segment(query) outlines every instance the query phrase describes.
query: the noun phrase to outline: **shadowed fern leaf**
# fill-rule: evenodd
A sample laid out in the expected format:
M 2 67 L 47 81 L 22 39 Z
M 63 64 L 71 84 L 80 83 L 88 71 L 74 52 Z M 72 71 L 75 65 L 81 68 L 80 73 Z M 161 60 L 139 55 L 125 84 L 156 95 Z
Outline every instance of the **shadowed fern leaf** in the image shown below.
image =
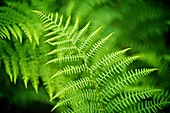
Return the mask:
M 17 4 L 13 6 L 1 6 L 0 9 L 0 35 L 1 39 L 8 39 L 10 40 L 12 36 L 14 37 L 22 43 L 25 36 L 28 38 L 31 43 L 35 40 L 36 43 L 39 44 L 39 35 L 40 35 L 38 31 L 41 29 L 37 28 L 39 29 L 35 28 L 37 27 L 35 21 L 37 20 L 33 17 L 35 16 L 30 16 L 31 14 L 30 10 L 26 4 Z

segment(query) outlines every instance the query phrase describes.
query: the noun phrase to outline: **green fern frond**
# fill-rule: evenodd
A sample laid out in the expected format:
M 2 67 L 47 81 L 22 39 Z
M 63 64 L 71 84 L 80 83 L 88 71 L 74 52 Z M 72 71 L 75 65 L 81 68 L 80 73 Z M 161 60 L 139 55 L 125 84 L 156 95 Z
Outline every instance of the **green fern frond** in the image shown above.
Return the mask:
M 107 103 L 106 107 L 106 111 L 109 113 L 110 112 L 122 112 L 123 110 L 128 108 L 128 107 L 133 105 L 139 101 L 152 97 L 153 95 L 154 94 L 163 90 L 158 89 L 145 89 L 143 90 L 137 90 L 133 92 L 126 92 L 122 93 L 118 96 L 116 97 L 108 103 Z
M 82 36 L 82 35 L 86 33 L 88 28 L 89 28 L 90 22 L 89 22 L 84 26 L 86 27 L 84 27 L 79 31 L 77 35 L 74 39 L 74 44 L 78 44 L 77 43 L 80 39 Z
M 107 54 L 96 54 L 103 51 L 100 49 L 104 49 L 104 44 L 110 40 L 113 33 L 111 33 L 104 38 L 100 37 L 96 39 L 99 34 L 101 30 L 101 26 L 92 32 L 89 31 L 90 25 L 91 22 L 88 22 L 85 26 L 78 30 L 79 19 L 77 19 L 75 24 L 72 27 L 71 22 L 71 16 L 68 17 L 65 22 L 64 16 L 57 13 L 55 14 L 51 13 L 49 14 L 39 11 L 33 11 L 39 16 L 43 23 L 44 27 L 46 42 L 55 49 L 52 50 L 46 54 L 47 56 L 51 55 L 52 59 L 48 60 L 46 64 L 50 65 L 57 62 L 57 72 L 50 77 L 48 82 L 51 83 L 58 79 L 63 75 L 67 75 L 73 80 L 69 83 L 53 96 L 54 91 L 49 90 L 51 100 L 58 98 L 59 102 L 55 105 L 52 111 L 57 108 L 63 106 L 70 108 L 62 112 L 82 112 L 86 113 L 97 112 L 110 112 L 114 111 L 119 112 L 125 111 L 124 110 L 129 107 L 136 107 L 136 104 L 144 100 L 150 99 L 157 93 L 162 90 L 158 89 L 146 89 L 142 90 L 126 91 L 126 87 L 146 76 L 157 69 L 156 68 L 150 69 L 145 68 L 132 70 L 129 65 L 140 56 L 131 56 L 129 57 L 124 54 L 130 49 L 128 48 L 120 51 Z M 130 72 L 126 70 L 131 69 Z M 70 77 L 73 75 L 75 77 Z M 97 59 L 94 58 L 97 57 Z
M 50 45 L 55 46 L 57 45 L 58 46 L 66 44 L 73 43 L 73 40 L 71 39 L 66 39 L 66 40 L 55 42 L 48 42 Z
M 97 76 L 96 80 L 98 83 L 98 85 L 104 85 L 108 82 L 108 78 L 110 78 L 114 77 L 114 76 L 117 72 L 118 74 L 122 72 L 123 70 L 124 69 L 130 64 L 138 58 L 138 56 L 135 56 L 131 57 L 127 57 L 123 59 L 118 60 L 117 63 L 115 60 L 115 63 L 105 71 L 98 75 L 98 78 Z
M 82 60 L 84 57 L 85 56 L 77 55 L 67 55 L 65 56 L 56 58 L 47 62 L 46 64 L 55 63 L 69 62 L 74 62 Z
M 74 113 L 72 112 L 79 113 L 96 113 L 94 112 L 99 113 L 103 111 L 104 110 L 100 108 L 100 104 L 93 102 L 89 102 L 91 103 L 80 103 L 75 106 L 73 106 L 73 110 L 69 109 L 69 108 L 63 111 L 60 112 L 63 113 Z
M 72 37 L 75 32 L 77 31 L 79 22 L 79 19 L 77 18 L 73 28 L 72 29 L 69 35 L 69 37 Z
M 83 64 L 81 65 L 71 66 L 67 66 L 62 69 L 53 75 L 50 79 L 52 79 L 58 76 L 63 75 L 69 75 L 81 73 L 85 71 L 86 70 L 86 66 Z
M 126 112 L 129 113 L 133 112 L 136 113 L 142 112 L 147 113 L 153 113 L 151 112 L 158 113 L 159 111 L 159 109 L 161 109 L 165 106 L 170 104 L 170 102 L 168 101 L 159 101 L 161 102 L 154 100 L 152 101 L 143 101 L 139 103 L 135 106 L 132 107 Z
M 90 87 L 94 85 L 94 81 L 93 81 L 88 77 L 84 77 L 86 78 L 81 78 L 75 81 L 72 81 L 67 84 L 69 85 L 67 85 L 63 88 L 64 89 L 60 91 L 51 99 L 54 99 L 62 95 L 70 93 L 73 91 L 87 87 Z
M 116 92 L 122 90 L 125 86 L 131 84 L 140 79 L 140 78 L 148 75 L 152 72 L 158 69 L 147 69 L 143 68 L 145 69 L 135 69 L 135 71 L 128 71 L 121 76 L 123 77 L 119 76 L 114 79 L 112 80 L 114 81 L 110 81 L 105 85 L 104 89 L 99 93 L 102 95 L 102 100 L 106 100 L 109 101 L 111 97 L 112 97 L 118 93 Z
M 88 45 L 91 41 L 93 37 L 94 38 L 98 33 L 101 29 L 103 27 L 99 27 L 96 31 L 92 32 L 86 39 L 80 46 L 79 48 L 80 50 L 81 51 L 88 46 Z
M 62 23 L 63 16 L 60 16 L 60 18 L 59 21 L 60 19 L 59 23 L 57 23 L 58 21 L 58 16 L 59 18 L 58 13 L 54 14 L 52 13 L 47 15 L 45 12 L 38 11 L 36 10 L 32 10 L 32 12 L 36 13 L 38 16 L 43 22 L 44 27 L 44 31 L 47 31 L 51 29 L 55 29 L 60 28 L 60 27 Z M 49 36 L 53 34 L 55 34 L 59 31 L 55 31 L 51 32 L 47 35 L 45 36 Z
M 78 53 L 78 48 L 74 46 L 68 46 L 66 47 L 61 47 L 51 51 L 52 52 L 47 53 L 47 55 L 50 55 L 60 53 L 64 51 L 70 52 L 71 51 L 77 51 Z
M 14 78 L 13 77 L 14 83 L 15 84 L 16 84 L 17 78 L 19 74 L 18 60 L 17 56 L 13 56 L 15 57 L 11 57 L 11 66 L 13 70 L 13 76 Z
M 89 100 L 94 102 L 98 101 L 98 98 L 96 92 L 97 94 L 96 90 L 88 89 L 84 89 L 86 90 L 78 90 L 78 91 L 67 94 L 64 98 L 61 98 L 63 99 L 59 101 L 53 109 L 57 108 L 57 107 L 65 105 L 64 106 L 70 105 L 75 102 L 80 102 L 80 103 L 86 100 Z
M 98 113 L 102 112 L 105 110 L 101 108 L 99 103 L 91 102 L 87 103 L 79 103 L 74 109 L 75 112 L 82 113 L 96 113 L 94 112 Z
M 64 27 L 63 32 L 67 32 L 65 31 L 67 30 L 71 20 L 71 16 L 69 16 Z
M 32 85 L 34 88 L 37 94 L 38 92 L 39 78 L 39 76 L 37 72 L 38 70 L 37 64 L 38 64 L 37 60 L 33 61 L 30 61 L 28 65 L 29 65 L 29 69 L 31 72 L 30 79 L 32 83 Z M 33 75 L 32 76 L 32 74 L 33 74 Z
M 3 56 L 1 56 L 5 65 L 5 70 L 9 76 L 12 83 L 13 79 L 13 76 L 11 66 L 9 57 L 7 55 L 1 54 Z
M 94 44 L 93 44 L 88 53 L 86 53 L 86 59 L 88 59 L 94 56 L 94 55 L 106 42 L 114 33 L 112 33 L 110 34 L 104 38 L 100 40 Z
M 11 37 L 10 39 L 10 34 L 7 28 L 3 26 L 3 27 L 0 28 L 0 36 L 2 39 L 5 38 L 9 39 L 10 41 Z
M 34 16 L 30 16 L 30 12 L 31 13 L 28 7 L 24 4 L 16 4 L 16 6 L 8 6 L 0 7 L 0 19 L 1 17 L 0 24 L 0 36 L 1 38 L 5 38 L 10 40 L 12 36 L 13 36 L 22 43 L 24 36 L 25 33 L 26 37 L 28 37 L 31 43 L 33 43 L 32 42 L 33 37 L 38 45 L 39 43 L 39 37 L 40 35 L 38 31 L 40 31 L 34 27 L 37 27 L 33 24 L 32 24 L 36 19 L 35 20 Z
M 68 108 L 65 110 L 60 112 L 63 113 L 73 113 L 74 111 L 72 109 Z M 53 111 L 55 109 L 50 110 Z
M 62 35 L 58 35 L 50 38 L 45 41 L 46 42 L 52 42 L 58 39 L 67 37 L 67 34 L 60 34 Z M 48 34 L 44 35 L 46 36 L 50 36 L 52 34 L 50 33 Z M 56 32 L 55 30 L 55 33 L 60 32 L 58 31 Z M 53 35 L 53 32 L 52 33 Z
M 118 60 L 120 57 L 122 55 L 127 51 L 131 49 L 129 48 L 116 52 L 110 53 L 104 56 L 100 59 L 99 60 L 97 63 L 91 66 L 91 70 L 93 71 L 100 68 L 100 67 L 108 65 L 111 63 L 112 63 Z

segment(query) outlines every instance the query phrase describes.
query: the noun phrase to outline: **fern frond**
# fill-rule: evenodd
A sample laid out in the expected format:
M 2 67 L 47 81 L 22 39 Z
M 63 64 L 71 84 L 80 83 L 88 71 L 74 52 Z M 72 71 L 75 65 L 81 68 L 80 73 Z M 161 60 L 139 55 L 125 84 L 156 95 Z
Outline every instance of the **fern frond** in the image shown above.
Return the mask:
M 106 42 L 114 33 L 112 33 L 110 34 L 104 38 L 100 40 L 94 44 L 93 44 L 88 53 L 86 53 L 86 59 L 88 59 L 94 56 L 94 55 Z
M 126 92 L 122 93 L 118 96 L 116 97 L 108 103 L 107 103 L 106 107 L 106 111 L 109 113 L 110 112 L 121 112 L 125 109 L 126 109 L 130 106 L 131 106 L 140 101 L 151 97 L 156 93 L 160 92 L 161 91 L 163 90 L 159 89 L 145 89 L 143 90 L 138 90 L 131 92 Z
M 75 32 L 77 31 L 78 27 L 79 19 L 77 18 L 73 28 L 69 34 L 69 37 L 72 37 Z
M 104 109 L 102 109 L 99 103 L 92 102 L 86 103 L 88 102 L 82 102 L 84 103 L 80 103 L 75 107 L 73 107 L 74 111 L 78 113 L 99 113 L 104 111 Z
M 81 65 L 71 66 L 67 66 L 60 70 L 51 77 L 50 79 L 52 79 L 60 75 L 69 75 L 81 73 L 85 71 L 86 70 L 86 66 L 83 64 Z
M 109 81 L 105 86 L 105 88 L 99 93 L 102 95 L 102 99 L 105 100 L 109 101 L 111 97 L 113 97 L 117 92 L 118 91 L 122 90 L 124 87 L 128 85 L 133 83 L 138 80 L 142 77 L 149 75 L 150 73 L 158 69 L 147 69 L 143 68 L 145 69 L 135 69 L 135 71 L 132 71 L 132 70 L 125 73 L 121 76 L 119 76 L 114 79 L 112 80 L 114 81 Z
M 55 42 L 47 42 L 51 45 L 54 46 L 59 45 L 57 46 L 62 45 L 72 43 L 73 43 L 73 40 L 71 39 L 66 39 L 66 40 Z
M 105 71 L 98 75 L 98 78 L 97 76 L 96 80 L 99 86 L 100 85 L 104 85 L 108 82 L 106 81 L 110 81 L 107 79 L 114 77 L 115 74 L 118 73 L 122 72 L 123 68 L 124 69 L 130 64 L 138 58 L 138 56 L 134 56 L 132 57 L 127 57 L 123 59 L 121 59 L 116 62 L 110 67 Z
M 170 104 L 170 102 L 168 101 L 160 101 L 153 100 L 149 101 L 143 101 L 139 103 L 135 106 L 131 107 L 130 108 L 127 112 L 128 113 L 134 112 L 133 113 L 145 112 L 148 113 L 146 112 L 153 113 L 151 112 L 158 113 L 158 110 L 163 108 L 165 106 L 169 104 Z
M 68 46 L 64 47 L 61 47 L 51 51 L 51 52 L 47 53 L 47 55 L 50 55 L 60 53 L 64 51 L 69 51 L 67 52 L 73 51 L 77 51 L 78 53 L 78 48 L 74 46 Z
M 37 63 L 39 63 L 35 60 L 36 61 L 30 61 L 29 64 L 30 68 L 29 68 L 31 71 L 30 79 L 32 83 L 32 85 L 34 88 L 37 94 L 38 92 L 39 78 L 37 71 L 38 70 Z
M 10 78 L 11 83 L 13 80 L 13 76 L 11 66 L 9 57 L 6 55 L 2 54 L 2 56 L 1 56 L 5 65 L 5 70 L 9 76 Z
M 68 108 L 65 110 L 60 112 L 63 113 L 73 113 L 74 111 L 72 109 Z M 53 111 L 55 109 L 50 110 Z
M 11 59 L 11 66 L 13 71 L 13 75 L 14 79 L 13 77 L 14 83 L 15 85 L 16 83 L 17 78 L 19 74 L 18 60 L 17 56 L 12 56 Z
M 18 4 L 15 6 L 2 7 L 1 5 L 0 10 L 0 19 L 1 17 L 0 24 L 0 37 L 2 38 L 11 39 L 12 35 L 13 36 L 22 43 L 23 37 L 24 39 L 24 34 L 29 38 L 30 42 L 32 42 L 32 38 L 34 38 L 38 45 L 39 41 L 39 35 L 40 35 L 37 29 L 34 27 L 37 27 L 33 24 L 31 23 L 35 22 L 35 18 L 32 16 L 30 16 L 30 12 L 31 13 L 29 8 L 23 4 Z
M 88 28 L 89 28 L 90 22 L 89 22 L 84 26 L 86 27 L 84 27 L 79 31 L 77 35 L 74 39 L 74 44 L 78 44 L 77 43 L 80 39 L 82 35 L 86 33 Z
M 0 27 L 0 36 L 2 39 L 5 38 L 9 39 L 10 41 L 11 37 L 10 39 L 10 34 L 7 28 L 3 26 L 4 27 Z
M 101 59 L 100 58 L 98 62 L 91 66 L 91 70 L 93 71 L 97 69 L 100 69 L 100 67 L 108 65 L 111 63 L 112 63 L 118 60 L 119 58 L 120 60 L 120 56 L 124 54 L 126 51 L 130 50 L 130 48 L 129 48 L 116 52 L 110 53 L 106 55 L 104 55 Z
M 9 25 L 7 27 L 11 32 L 13 36 L 17 39 L 18 39 L 18 37 L 14 29 L 14 28 Z
M 69 25 L 71 20 L 71 16 L 69 16 L 64 27 L 63 31 L 64 33 L 67 29 Z
M 55 63 L 68 62 L 74 62 L 82 60 L 82 59 L 85 57 L 77 54 L 75 55 L 64 55 L 66 56 L 56 58 L 51 60 L 46 63 L 46 64 Z
M 31 44 L 33 42 L 32 39 L 32 33 L 31 35 L 30 30 L 25 24 L 21 23 L 19 25 L 28 38 Z
M 18 28 L 20 27 L 15 24 L 13 24 L 13 27 L 16 33 L 16 36 L 14 35 L 16 38 L 16 39 L 20 38 L 19 39 L 20 43 L 22 43 L 22 32 L 21 28 Z M 16 37 L 17 35 L 18 37 L 18 38 Z M 12 34 L 14 34 L 13 32 Z
M 146 68 L 127 71 L 128 69 L 132 67 L 128 66 L 140 56 L 125 57 L 124 53 L 129 50 L 129 48 L 116 52 L 111 53 L 104 55 L 99 55 L 99 59 L 95 60 L 95 54 L 102 52 L 101 50 L 108 41 L 113 34 L 112 33 L 96 42 L 92 41 L 99 33 L 102 27 L 100 27 L 92 32 L 88 30 L 91 22 L 89 22 L 78 32 L 78 26 L 79 20 L 77 19 L 75 24 L 72 27 L 71 22 L 71 16 L 68 17 L 64 23 L 64 15 L 53 14 L 53 13 L 48 14 L 39 11 L 35 11 L 43 22 L 44 30 L 46 33 L 45 35 L 46 41 L 50 46 L 54 46 L 55 50 L 53 50 L 45 55 L 53 55 L 49 57 L 53 57 L 55 53 L 57 57 L 50 60 L 48 60 L 46 64 L 56 63 L 60 63 L 60 65 L 57 65 L 58 71 L 50 77 L 49 75 L 49 81 L 45 84 L 50 86 L 54 82 L 59 82 L 56 80 L 62 80 L 58 77 L 65 77 L 61 75 L 78 75 L 75 81 L 68 82 L 70 83 L 57 92 L 57 94 L 53 96 L 54 90 L 49 88 L 48 87 L 48 91 L 52 100 L 58 97 L 59 101 L 54 107 L 52 111 L 57 108 L 63 106 L 67 106 L 70 108 L 62 112 L 82 112 L 86 113 L 99 112 L 120 112 L 124 111 L 130 107 L 135 108 L 138 101 L 142 101 L 148 99 L 150 99 L 157 93 L 162 90 L 156 89 L 149 89 L 130 91 L 126 91 L 126 87 L 131 84 L 137 81 L 141 78 L 148 75 L 158 69 L 146 69 Z M 143 107 L 142 103 L 142 109 L 149 106 Z M 81 78 L 81 76 L 85 76 L 85 78 Z M 75 78 L 70 77 L 74 80 Z
M 31 11 L 35 13 L 39 16 L 38 17 L 44 22 L 42 22 L 44 26 L 44 31 L 47 31 L 51 29 L 54 29 L 60 28 L 60 23 L 61 25 L 63 16 L 60 16 L 60 22 L 58 23 L 57 24 L 58 20 L 58 16 L 59 18 L 58 13 L 54 14 L 53 13 L 49 14 L 46 14 L 45 12 L 34 10 Z M 55 30 L 54 31 L 49 33 L 47 36 L 54 34 L 58 32 L 58 29 L 57 31 Z
M 53 31 L 49 32 L 45 35 L 44 34 L 45 37 L 50 36 L 56 35 L 58 33 L 62 31 L 62 29 L 58 28 Z M 55 38 L 56 39 L 61 37 L 63 35 L 55 37 L 54 37 L 53 36 L 51 40 L 54 40 L 52 39 Z
M 72 81 L 67 84 L 69 85 L 67 85 L 63 88 L 64 89 L 60 91 L 51 99 L 54 99 L 60 96 L 61 95 L 67 94 L 72 92 L 73 91 L 81 89 L 86 87 L 90 87 L 94 85 L 94 81 L 89 78 L 90 77 L 84 77 L 86 78 L 81 78 L 75 81 Z
M 63 106 L 64 104 L 64 106 L 71 105 L 73 103 L 81 102 L 80 103 L 83 101 L 88 100 L 95 102 L 98 101 L 98 97 L 96 93 L 96 90 L 92 89 L 94 90 L 90 89 L 85 89 L 83 90 L 79 90 L 75 92 L 70 93 L 68 94 L 63 98 L 55 105 L 53 109 L 55 109 L 59 107 L 59 106 Z
M 64 38 L 67 37 L 67 34 L 63 33 L 65 34 L 58 35 L 50 38 L 45 41 L 46 42 L 51 42 L 64 37 Z M 44 36 L 50 36 L 52 34 L 47 34 Z M 60 31 L 55 32 L 57 31 L 53 32 L 56 33 Z M 53 33 L 52 31 L 51 33 Z
M 81 51 L 88 46 L 89 42 L 90 43 L 92 39 L 93 38 L 98 34 L 102 27 L 100 27 L 95 31 L 93 32 L 87 37 L 85 41 L 83 41 L 79 48 Z

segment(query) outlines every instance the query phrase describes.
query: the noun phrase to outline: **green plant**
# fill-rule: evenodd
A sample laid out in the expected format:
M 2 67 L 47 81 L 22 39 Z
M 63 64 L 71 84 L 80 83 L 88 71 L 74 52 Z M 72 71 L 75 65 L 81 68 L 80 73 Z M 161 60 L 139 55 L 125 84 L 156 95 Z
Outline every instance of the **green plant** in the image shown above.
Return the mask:
M 113 31 L 115 32 L 115 38 L 110 40 L 114 45 L 115 48 L 119 48 L 117 50 L 128 47 L 133 48 L 132 52 L 138 54 L 139 56 L 143 56 L 142 58 L 144 65 L 148 65 L 152 67 L 158 67 L 159 69 L 156 77 L 152 78 L 154 82 L 153 84 L 159 84 L 159 86 L 165 87 L 169 90 L 168 80 L 169 82 L 169 62 L 164 57 L 164 55 L 170 54 L 169 49 L 166 45 L 166 41 L 165 34 L 168 30 L 169 13 L 169 9 L 167 6 L 163 5 L 162 1 L 157 2 L 154 0 L 149 1 L 145 0 L 125 0 L 127 1 L 121 0 L 92 0 L 94 1 L 89 0 L 79 1 L 69 0 L 68 1 L 65 6 L 64 4 L 60 10 L 61 14 L 69 15 L 73 15 L 72 19 L 76 20 L 77 17 L 79 17 L 81 22 L 83 23 L 91 21 L 92 23 L 90 31 L 94 31 L 96 29 L 101 25 L 103 29 L 103 34 L 107 34 Z M 158 80 L 162 79 L 167 82 L 163 83 Z M 142 66 L 142 63 L 137 64 Z
M 131 84 L 137 81 L 141 78 L 147 75 L 156 70 L 155 68 L 151 69 L 144 68 L 127 71 L 129 65 L 140 56 L 125 56 L 125 54 L 129 49 L 129 48 L 119 51 L 105 54 L 105 48 L 109 46 L 104 46 L 112 36 L 113 32 L 107 36 L 103 38 L 98 39 L 101 27 L 89 34 L 88 29 L 90 25 L 90 21 L 79 32 L 75 32 L 78 27 L 78 19 L 76 20 L 75 25 L 71 28 L 69 28 L 71 19 L 70 15 L 63 26 L 63 15 L 59 16 L 56 14 L 47 14 L 43 12 L 38 11 L 34 11 L 39 17 L 43 22 L 45 31 L 48 33 L 44 35 L 49 38 L 44 42 L 46 42 L 55 47 L 55 49 L 49 52 L 47 55 L 54 55 L 54 58 L 48 61 L 46 64 L 56 63 L 58 70 L 50 79 L 51 82 L 53 79 L 57 79 L 61 76 L 72 76 L 70 77 L 80 76 L 73 81 L 70 81 L 64 88 L 55 95 L 52 99 L 58 98 L 61 99 L 57 103 L 53 110 L 63 105 L 70 106 L 62 113 L 69 112 L 82 112 L 86 113 L 101 112 L 130 112 L 134 111 L 139 112 L 141 111 L 146 112 L 155 112 L 159 109 L 169 104 L 169 97 L 166 97 L 168 94 L 164 96 L 160 93 L 162 89 L 132 86 Z M 145 103 L 145 106 L 142 104 Z M 130 106 L 130 109 L 127 108 Z
M 100 0 L 91 2 L 90 0 L 86 0 L 79 5 L 80 1 L 71 1 L 69 5 L 67 14 L 70 14 L 66 20 L 64 16 L 57 13 L 53 13 L 47 14 L 37 10 L 43 10 L 47 12 L 53 11 L 57 9 L 62 10 L 65 6 L 60 9 L 57 7 L 54 9 L 49 7 L 50 3 L 54 5 L 55 1 L 51 0 L 47 5 L 45 1 L 38 1 L 30 0 L 28 5 L 25 1 L 21 4 L 9 2 L 10 6 L 0 7 L 0 53 L 0 60 L 2 60 L 1 68 L 2 78 L 8 74 L 11 81 L 18 85 L 18 92 L 8 88 L 9 86 L 8 81 L 2 90 L 2 91 L 9 90 L 9 92 L 13 92 L 13 95 L 8 95 L 7 97 L 16 104 L 21 102 L 20 106 L 28 104 L 31 102 L 40 102 L 52 105 L 56 102 L 56 105 L 52 111 L 57 108 L 56 112 L 96 112 L 158 112 L 170 104 L 169 92 L 164 90 L 164 87 L 154 84 L 149 84 L 153 79 L 147 77 L 158 76 L 156 75 L 166 76 L 168 71 L 166 71 L 168 63 L 162 60 L 166 54 L 166 50 L 162 51 L 164 55 L 159 55 L 159 51 L 164 49 L 163 40 L 161 40 L 161 44 L 150 51 L 151 44 L 148 42 L 141 46 L 134 44 L 140 40 L 146 41 L 146 37 L 150 36 L 155 37 L 157 34 L 161 37 L 163 33 L 159 28 L 154 29 L 155 25 L 165 26 L 156 20 L 158 20 L 164 17 L 161 12 L 165 11 L 155 8 L 149 4 L 145 7 L 152 13 L 144 14 L 141 8 L 138 12 L 133 9 L 137 7 L 144 7 L 147 3 L 141 0 L 140 3 L 130 0 L 124 4 L 120 1 Z M 136 25 L 130 25 L 128 31 L 133 31 L 124 34 L 124 25 L 131 17 L 134 18 L 130 22 Z M 147 20 L 154 18 L 152 25 L 149 22 L 147 26 L 140 27 L 142 30 L 136 30 L 136 27 Z M 36 93 L 30 88 L 25 91 L 21 82 L 23 78 L 26 89 L 29 85 L 30 80 L 36 92 Z M 107 16 L 112 13 L 113 7 L 118 5 L 122 6 L 122 8 L 113 13 L 118 15 Z M 133 14 L 140 12 L 141 18 L 137 18 L 133 15 L 126 17 L 129 11 L 130 12 L 134 10 Z M 107 24 L 114 21 L 119 20 L 119 24 L 116 28 Z M 46 93 L 43 89 L 45 87 L 50 99 L 54 101 L 48 102 L 48 97 Z M 8 93 L 5 92 L 0 94 L 0 99 Z M 45 4 L 45 7 L 38 6 L 37 3 Z M 103 5 L 105 6 L 96 11 L 95 7 L 98 8 Z M 103 17 L 108 20 L 106 24 L 103 20 Z M 123 37 L 130 37 L 132 33 L 134 35 L 129 39 Z M 147 64 L 142 63 L 141 59 L 146 61 Z M 116 33 L 111 33 L 106 36 L 111 31 L 116 31 Z M 38 20 L 36 14 L 42 21 L 42 22 Z M 166 55 L 166 61 L 168 61 L 168 55 Z M 123 10 L 123 7 L 127 8 L 128 10 Z M 134 7 L 129 7 L 130 5 L 134 5 Z M 29 96 L 29 95 L 35 96 L 33 98 Z M 130 51 L 129 46 L 133 49 Z M 4 83 L 4 79 L 0 81 Z M 155 10 L 158 14 L 158 16 L 156 15 Z M 103 16 L 98 16 L 99 13 Z M 88 17 L 89 11 L 91 13 Z M 157 67 L 155 68 L 148 68 L 150 67 Z M 83 18 L 87 16 L 87 19 Z M 133 32 L 139 32 L 136 34 Z M 6 70 L 6 73 L 2 70 Z M 87 21 L 92 20 L 92 22 Z M 142 28 L 147 28 L 146 30 Z

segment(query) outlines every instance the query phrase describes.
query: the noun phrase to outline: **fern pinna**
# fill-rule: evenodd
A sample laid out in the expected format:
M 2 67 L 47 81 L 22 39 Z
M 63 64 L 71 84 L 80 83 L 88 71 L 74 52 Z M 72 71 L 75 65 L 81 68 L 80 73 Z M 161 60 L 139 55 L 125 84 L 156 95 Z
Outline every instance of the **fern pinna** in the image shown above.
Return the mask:
M 51 56 L 52 59 L 45 64 L 49 65 L 53 63 L 56 64 L 56 73 L 54 73 L 48 81 L 51 82 L 61 76 L 65 76 L 73 79 L 60 91 L 55 94 L 51 100 L 58 98 L 60 99 L 52 110 L 53 110 L 62 106 L 66 106 L 68 107 L 61 112 L 66 113 L 97 113 L 130 112 L 134 111 L 137 112 L 157 112 L 161 108 L 166 105 L 170 103 L 169 99 L 165 96 L 161 95 L 162 89 L 152 88 L 146 88 L 134 87 L 130 85 L 144 77 L 157 70 L 156 68 L 150 69 L 146 68 L 130 70 L 128 72 L 127 68 L 132 62 L 136 60 L 140 56 L 125 56 L 125 53 L 131 48 L 128 48 L 115 52 L 104 54 L 96 54 L 100 51 L 104 51 L 103 48 L 108 47 L 106 44 L 112 36 L 113 32 L 103 38 L 98 39 L 96 35 L 100 34 L 102 28 L 100 27 L 92 33 L 88 33 L 88 29 L 90 25 L 90 21 L 78 32 L 78 26 L 79 20 L 77 19 L 74 25 L 71 28 L 71 17 L 70 15 L 64 24 L 63 15 L 55 14 L 47 14 L 40 11 L 35 10 L 32 12 L 35 12 L 43 22 L 44 30 L 46 32 L 45 36 L 48 39 L 44 42 L 48 43 L 55 48 L 46 55 Z

